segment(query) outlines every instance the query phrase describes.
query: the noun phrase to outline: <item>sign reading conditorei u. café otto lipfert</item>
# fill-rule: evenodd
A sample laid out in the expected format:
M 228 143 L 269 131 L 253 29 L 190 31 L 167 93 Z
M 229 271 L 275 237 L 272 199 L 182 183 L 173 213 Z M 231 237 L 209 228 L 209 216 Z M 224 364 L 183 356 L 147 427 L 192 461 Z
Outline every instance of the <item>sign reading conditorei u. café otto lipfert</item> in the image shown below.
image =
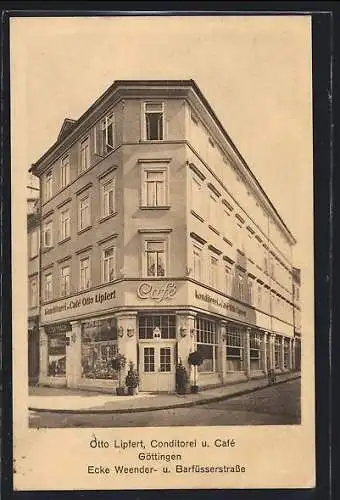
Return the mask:
M 93 313 L 107 310 L 117 305 L 118 292 L 117 287 L 111 285 L 106 287 L 91 291 L 47 304 L 41 306 L 41 322 L 46 323 L 75 318 L 79 316 L 90 315 Z

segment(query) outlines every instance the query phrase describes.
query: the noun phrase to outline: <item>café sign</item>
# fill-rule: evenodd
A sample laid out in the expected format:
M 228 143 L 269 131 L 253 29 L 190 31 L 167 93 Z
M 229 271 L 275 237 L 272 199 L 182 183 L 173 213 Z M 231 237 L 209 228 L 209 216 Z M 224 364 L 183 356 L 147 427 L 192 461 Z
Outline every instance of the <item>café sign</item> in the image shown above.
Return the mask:
M 171 299 L 175 296 L 177 292 L 177 288 L 175 282 L 166 282 L 158 284 L 158 281 L 154 284 L 147 282 L 142 282 L 137 289 L 137 294 L 138 298 L 143 299 L 147 299 L 152 300 L 158 303 L 165 302 L 170 299 Z

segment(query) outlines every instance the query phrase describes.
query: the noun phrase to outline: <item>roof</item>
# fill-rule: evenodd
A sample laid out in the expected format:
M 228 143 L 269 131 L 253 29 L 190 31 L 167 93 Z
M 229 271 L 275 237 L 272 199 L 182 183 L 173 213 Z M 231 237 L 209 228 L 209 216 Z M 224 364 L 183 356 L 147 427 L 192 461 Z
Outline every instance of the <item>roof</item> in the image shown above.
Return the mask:
M 292 241 L 296 244 L 296 240 L 257 179 L 227 132 L 206 98 L 196 83 L 193 79 L 188 79 L 184 80 L 117 80 L 98 98 L 92 104 L 77 120 L 65 119 L 62 127 L 60 131 L 56 142 L 45 152 L 39 160 L 30 167 L 30 172 L 50 154 L 56 146 L 62 142 L 71 130 L 75 129 L 95 110 L 97 106 L 120 87 L 127 87 L 131 86 L 143 88 L 144 87 L 187 87 L 192 88 L 211 116 L 227 141 L 241 162 L 247 172 L 285 229 Z

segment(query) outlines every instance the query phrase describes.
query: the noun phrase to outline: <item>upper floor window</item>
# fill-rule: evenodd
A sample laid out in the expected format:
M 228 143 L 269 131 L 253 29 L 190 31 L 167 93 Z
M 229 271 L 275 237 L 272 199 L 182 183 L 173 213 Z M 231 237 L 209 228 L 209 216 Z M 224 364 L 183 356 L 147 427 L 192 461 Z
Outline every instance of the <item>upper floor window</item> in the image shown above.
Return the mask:
M 29 303 L 30 307 L 36 307 L 38 304 L 38 287 L 37 278 L 32 278 L 30 281 L 29 299 Z
M 209 285 L 213 287 L 216 287 L 217 285 L 217 276 L 218 264 L 218 260 L 216 257 L 212 256 L 210 256 L 209 269 Z
M 81 259 L 80 260 L 80 281 L 79 286 L 80 284 L 80 290 L 85 290 L 89 288 L 90 288 L 90 259 L 88 256 Z
M 91 223 L 90 218 L 90 199 L 88 195 L 79 199 L 78 214 L 78 226 L 79 230 L 81 230 L 85 228 L 90 226 Z
M 197 213 L 200 215 L 204 216 L 205 215 L 205 211 L 204 192 L 202 182 L 197 176 L 193 175 L 192 176 L 191 188 L 192 200 L 192 209 Z
M 257 288 L 257 293 L 258 307 L 262 307 L 262 287 L 260 283 Z
M 62 296 L 66 296 L 70 294 L 70 267 L 71 266 L 67 265 L 60 268 L 60 295 Z
M 226 265 L 225 268 L 225 292 L 230 295 L 232 292 L 232 270 L 230 266 Z
M 252 278 L 248 278 L 248 295 L 249 303 L 252 304 L 253 302 L 253 282 Z
M 30 234 L 29 242 L 30 246 L 30 250 L 29 248 L 30 254 L 30 258 L 33 258 L 37 256 L 38 255 L 39 245 L 39 231 L 38 229 L 34 229 Z
M 102 216 L 105 217 L 110 215 L 114 213 L 115 211 L 115 180 L 116 179 L 112 178 L 103 182 L 101 189 L 102 191 Z
M 45 222 L 43 228 L 43 246 L 46 247 L 51 247 L 53 244 L 53 222 L 51 221 L 47 221 L 49 222 Z
M 64 209 L 60 214 L 60 241 L 62 241 L 70 237 L 70 210 L 68 209 Z
M 85 138 L 80 144 L 80 172 L 84 172 L 85 171 L 89 168 L 90 164 L 90 155 L 89 142 L 89 138 Z
M 115 249 L 113 246 L 103 250 L 103 282 L 106 283 L 113 281 L 115 278 Z
M 67 186 L 70 182 L 70 159 L 69 155 L 66 155 L 61 161 L 60 181 L 61 188 L 63 188 Z
M 107 115 L 101 123 L 102 135 L 102 150 L 103 154 L 107 154 L 109 153 L 114 149 L 115 145 L 115 141 L 114 120 L 114 116 L 112 112 L 111 114 Z
M 44 277 L 44 299 L 47 300 L 51 300 L 52 298 L 52 273 L 47 273 Z
M 151 103 L 144 103 L 145 135 L 145 140 L 163 140 L 164 136 L 164 105 L 162 102 L 158 103 L 155 102 Z
M 193 270 L 194 278 L 201 281 L 203 273 L 202 272 L 202 249 L 195 245 L 193 247 Z
M 166 205 L 166 170 L 145 170 L 144 175 L 144 205 L 151 207 L 162 206 Z
M 50 171 L 46 173 L 45 180 L 45 201 L 49 200 L 52 196 L 53 192 L 52 181 L 53 183 L 52 172 L 53 171 Z
M 218 226 L 218 203 L 217 198 L 210 194 L 209 199 L 209 223 L 213 226 L 215 227 Z
M 244 300 L 244 278 L 243 276 L 239 274 L 238 279 L 238 295 L 240 300 Z
M 165 249 L 165 241 L 146 241 L 145 244 L 146 273 L 146 275 L 150 277 L 165 276 L 166 274 L 166 268 L 165 264 L 166 260 Z

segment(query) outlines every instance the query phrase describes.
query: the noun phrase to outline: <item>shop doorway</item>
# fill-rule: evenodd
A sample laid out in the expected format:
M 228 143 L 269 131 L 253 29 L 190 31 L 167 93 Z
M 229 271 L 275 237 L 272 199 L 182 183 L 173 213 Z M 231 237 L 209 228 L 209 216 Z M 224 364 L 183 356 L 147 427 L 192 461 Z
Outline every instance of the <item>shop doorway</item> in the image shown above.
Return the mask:
M 175 366 L 176 362 L 175 357 L 175 343 L 165 342 L 160 340 L 156 342 L 139 342 L 139 364 L 140 390 L 147 392 L 175 392 Z

